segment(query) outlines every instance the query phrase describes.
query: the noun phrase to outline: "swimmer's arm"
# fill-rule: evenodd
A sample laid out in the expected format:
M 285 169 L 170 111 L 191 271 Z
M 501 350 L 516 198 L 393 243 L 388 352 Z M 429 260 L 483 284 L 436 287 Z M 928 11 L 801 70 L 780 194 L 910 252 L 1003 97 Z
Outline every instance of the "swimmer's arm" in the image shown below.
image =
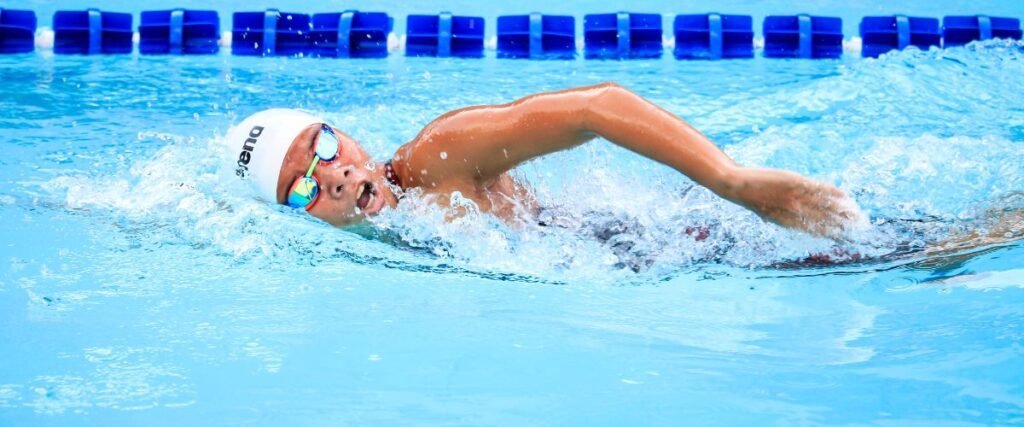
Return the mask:
M 722 196 L 726 196 L 736 177 L 737 165 L 697 130 L 681 119 L 613 82 L 598 85 L 538 94 L 500 105 L 470 107 L 448 113 L 428 125 L 415 140 L 401 149 L 397 155 L 407 158 L 410 177 L 423 182 L 462 178 L 485 182 L 531 159 L 575 147 L 599 136 L 623 147 L 673 168 Z
M 503 173 L 530 159 L 577 146 L 598 136 L 646 157 L 671 167 L 724 198 L 751 210 L 766 220 L 819 235 L 843 239 L 850 226 L 864 218 L 855 204 L 838 188 L 787 171 L 739 166 L 703 135 L 683 120 L 617 84 L 606 83 L 599 85 L 533 95 L 508 104 L 472 107 L 448 113 L 428 125 L 415 140 L 399 149 L 395 161 L 413 186 L 442 186 L 447 182 L 486 184 Z M 570 168 L 581 165 L 565 165 Z

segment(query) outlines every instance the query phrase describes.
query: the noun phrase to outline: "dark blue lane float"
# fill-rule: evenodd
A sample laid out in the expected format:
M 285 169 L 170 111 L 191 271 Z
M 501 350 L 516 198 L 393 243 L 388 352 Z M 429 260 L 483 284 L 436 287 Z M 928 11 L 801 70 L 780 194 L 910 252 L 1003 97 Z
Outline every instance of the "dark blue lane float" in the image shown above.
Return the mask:
M 34 11 L 26 10 L 17 10 L 0 8 L 0 54 L 9 53 L 25 53 L 34 51 L 35 42 L 34 37 L 37 26 L 37 19 Z
M 314 14 L 312 18 L 312 30 L 310 37 L 314 54 L 319 56 L 343 58 L 382 58 L 388 56 L 388 36 L 391 32 L 393 27 L 393 19 L 383 12 L 362 12 L 354 10 L 349 10 L 338 13 L 322 13 Z
M 889 16 L 864 17 L 860 24 L 860 35 L 862 39 L 862 57 L 876 57 L 893 50 L 901 50 L 910 46 L 925 50 L 933 46 L 941 46 L 942 36 L 938 18 L 916 17 L 910 17 L 902 15 Z
M 691 15 L 675 15 L 673 29 L 675 36 L 674 56 L 678 59 L 719 59 L 754 58 L 754 34 L 752 17 L 747 15 L 725 15 L 714 13 Z
M 355 58 L 382 58 L 389 55 L 388 40 L 393 29 L 393 19 L 384 12 L 362 12 L 355 10 L 319 14 L 286 13 L 273 8 L 260 12 L 235 12 L 232 27 L 232 54 L 260 56 L 317 56 Z M 988 39 L 1022 39 L 1020 19 L 984 15 L 944 17 L 940 26 L 937 18 L 897 16 L 865 16 L 859 24 L 863 57 L 872 57 L 912 46 L 925 50 L 934 46 L 953 47 Z M 586 58 L 608 59 L 661 58 L 663 51 L 663 15 L 620 12 L 584 15 L 582 48 Z M 677 14 L 673 22 L 674 56 L 678 59 L 716 59 L 749 58 L 755 56 L 753 22 L 749 15 Z M 211 10 L 176 9 L 142 12 L 138 29 L 140 54 L 217 54 L 221 38 L 218 12 Z M 498 58 L 573 59 L 578 54 L 574 16 L 533 14 L 497 17 L 497 54 Z M 53 15 L 54 53 L 61 54 L 131 53 L 133 46 L 132 14 L 89 9 L 82 11 L 58 11 Z M 837 58 L 843 55 L 842 19 L 801 14 L 790 16 L 768 16 L 763 20 L 764 56 L 771 58 Z M 442 12 L 436 15 L 408 15 L 405 42 L 406 56 L 483 58 L 485 19 Z M 0 8 L 0 54 L 34 51 L 37 20 L 34 11 Z
M 764 56 L 771 58 L 792 58 L 815 59 L 840 58 L 843 52 L 843 46 L 842 19 L 837 17 L 824 17 L 802 14 L 794 16 L 770 16 L 766 17 L 763 24 L 764 48 Z
M 311 53 L 311 46 L 309 39 L 312 28 L 309 15 L 300 13 L 281 12 L 277 9 L 268 9 L 262 12 L 234 12 L 233 17 L 232 40 L 232 54 L 236 55 L 257 56 L 282 56 L 305 55 Z
M 1014 39 L 1018 40 L 1022 38 L 1022 32 L 1020 26 L 1020 20 L 1016 18 L 998 17 L 992 17 L 983 15 L 975 16 L 946 16 L 943 20 L 943 42 L 945 47 L 960 46 L 976 41 L 987 40 L 995 38 Z
M 133 40 L 132 15 L 128 13 L 105 12 L 97 9 L 90 9 L 83 11 L 57 11 L 53 18 L 54 44 L 54 53 L 59 54 L 124 54 L 131 53 L 133 49 Z
M 658 14 L 620 12 L 605 14 L 589 14 L 584 16 L 584 57 L 590 59 L 625 59 L 658 58 L 662 56 L 663 48 L 663 38 L 662 16 Z
M 143 54 L 216 54 L 219 50 L 220 28 L 219 14 L 215 11 L 209 10 L 196 10 L 174 9 L 175 10 L 143 11 L 140 17 L 140 24 L 138 28 L 139 38 L 139 52 Z
M 479 58 L 484 56 L 484 40 L 485 22 L 483 17 L 456 16 L 448 12 L 443 12 L 437 15 L 408 15 L 407 20 L 406 38 L 405 47 L 407 56 L 455 57 L 470 58 Z
M 575 35 L 575 20 L 573 16 L 545 15 L 535 13 L 528 15 L 499 16 L 497 22 L 497 58 L 562 59 L 571 59 L 576 56 Z

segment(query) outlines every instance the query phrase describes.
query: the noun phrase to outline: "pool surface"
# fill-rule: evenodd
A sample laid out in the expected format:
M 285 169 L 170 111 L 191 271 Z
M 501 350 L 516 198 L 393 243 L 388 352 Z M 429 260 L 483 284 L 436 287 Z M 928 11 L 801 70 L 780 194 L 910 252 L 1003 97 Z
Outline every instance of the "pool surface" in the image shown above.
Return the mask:
M 895 52 L 878 59 L 693 61 L 528 61 L 407 58 L 398 53 L 384 60 L 243 57 L 56 56 L 48 52 L 0 56 L 0 336 L 0 426 L 92 425 L 692 425 L 976 426 L 1024 424 L 1024 245 L 1017 241 L 927 256 L 918 250 L 938 241 L 993 226 L 990 217 L 1024 208 L 1024 43 L 994 40 L 957 49 Z M 742 164 L 790 169 L 835 184 L 854 196 L 875 226 L 841 245 L 781 229 L 713 196 L 676 173 L 602 141 L 530 163 L 517 172 L 552 211 L 579 224 L 575 227 L 509 227 L 485 214 L 443 222 L 444 211 L 413 198 L 356 232 L 334 229 L 303 214 L 258 202 L 235 180 L 221 138 L 232 123 L 266 107 L 300 107 L 323 113 L 382 160 L 445 111 L 469 105 L 506 102 L 531 93 L 614 80 L 688 120 Z M 843 15 L 849 36 L 859 16 L 904 11 L 931 16 L 979 12 L 1024 17 L 1024 5 L 1003 2 L 898 4 L 819 1 L 804 10 Z M 767 1 L 748 5 L 725 1 L 720 11 L 760 15 L 799 12 L 793 5 Z M 861 254 L 867 259 L 822 267 L 796 262 L 816 253 Z M 486 15 L 547 9 L 540 1 L 487 14 L 479 3 L 458 2 L 449 9 Z M 384 2 L 365 7 L 396 16 L 447 9 Z M 564 1 L 550 9 L 578 16 L 617 9 Z M 36 9 L 44 26 L 54 6 L 31 1 L 9 7 Z M 216 8 L 222 13 L 268 6 L 234 1 Z M 638 11 L 679 12 L 659 2 L 638 2 Z M 111 1 L 97 7 L 138 13 L 132 3 Z M 710 227 L 712 235 L 700 241 L 685 232 L 691 226 Z M 597 235 L 610 224 L 620 227 L 611 237 Z

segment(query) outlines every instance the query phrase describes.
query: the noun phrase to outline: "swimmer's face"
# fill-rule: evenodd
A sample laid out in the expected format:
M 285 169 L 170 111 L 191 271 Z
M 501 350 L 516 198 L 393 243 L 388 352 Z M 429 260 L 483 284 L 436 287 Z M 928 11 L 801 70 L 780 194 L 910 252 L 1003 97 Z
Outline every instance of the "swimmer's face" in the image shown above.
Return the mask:
M 339 141 L 339 156 L 329 162 L 320 161 L 313 173 L 319 184 L 319 195 L 309 213 L 335 226 L 343 226 L 360 222 L 367 216 L 376 215 L 383 207 L 396 205 L 395 197 L 387 187 L 383 167 L 376 165 L 362 147 L 349 136 L 332 127 Z M 306 128 L 293 140 L 282 165 L 277 186 L 277 202 L 285 205 L 288 194 L 297 178 L 305 175 L 314 158 L 314 145 L 320 135 L 321 125 L 316 123 Z

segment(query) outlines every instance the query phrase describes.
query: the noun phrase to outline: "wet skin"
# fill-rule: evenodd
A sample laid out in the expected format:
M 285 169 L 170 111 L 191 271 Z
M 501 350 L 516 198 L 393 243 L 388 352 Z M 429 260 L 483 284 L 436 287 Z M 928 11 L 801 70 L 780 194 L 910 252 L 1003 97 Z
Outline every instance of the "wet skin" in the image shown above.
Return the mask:
M 312 206 L 308 210 L 310 214 L 336 226 L 343 226 L 361 221 L 368 215 L 374 215 L 386 206 L 393 207 L 397 204 L 397 198 L 386 183 L 383 165 L 375 163 L 360 145 L 347 135 L 336 128 L 332 128 L 339 141 L 338 156 L 330 162 L 320 161 L 314 170 L 313 174 L 320 186 L 320 193 Z M 279 203 L 284 204 L 295 180 L 299 177 L 304 176 L 314 158 L 314 150 L 317 140 L 321 135 L 321 124 L 315 124 L 307 127 L 294 139 L 284 159 L 277 187 L 277 198 Z M 358 203 L 360 196 L 365 192 L 372 194 L 365 206 L 360 207 Z
M 507 104 L 471 107 L 449 112 L 427 125 L 413 140 L 398 148 L 392 163 L 404 189 L 419 188 L 442 204 L 456 191 L 477 203 L 481 210 L 512 221 L 535 209 L 532 193 L 508 174 L 511 169 L 536 157 L 575 147 L 598 136 L 676 170 L 724 198 L 751 210 L 766 220 L 821 236 L 842 239 L 851 228 L 864 222 L 864 217 L 853 201 L 837 188 L 787 171 L 739 166 L 690 124 L 615 83 L 537 94 Z M 385 181 L 383 163 L 374 163 L 356 141 L 336 129 L 341 148 L 338 160 L 318 165 L 314 173 L 322 189 L 318 200 L 309 213 L 339 227 L 355 223 L 397 204 L 397 198 Z M 283 204 L 295 178 L 305 173 L 313 158 L 313 142 L 319 133 L 319 124 L 308 128 L 293 141 L 282 166 L 278 187 L 278 201 Z M 364 209 L 356 210 L 360 192 L 369 190 L 375 195 Z M 565 165 L 571 169 L 588 165 Z

